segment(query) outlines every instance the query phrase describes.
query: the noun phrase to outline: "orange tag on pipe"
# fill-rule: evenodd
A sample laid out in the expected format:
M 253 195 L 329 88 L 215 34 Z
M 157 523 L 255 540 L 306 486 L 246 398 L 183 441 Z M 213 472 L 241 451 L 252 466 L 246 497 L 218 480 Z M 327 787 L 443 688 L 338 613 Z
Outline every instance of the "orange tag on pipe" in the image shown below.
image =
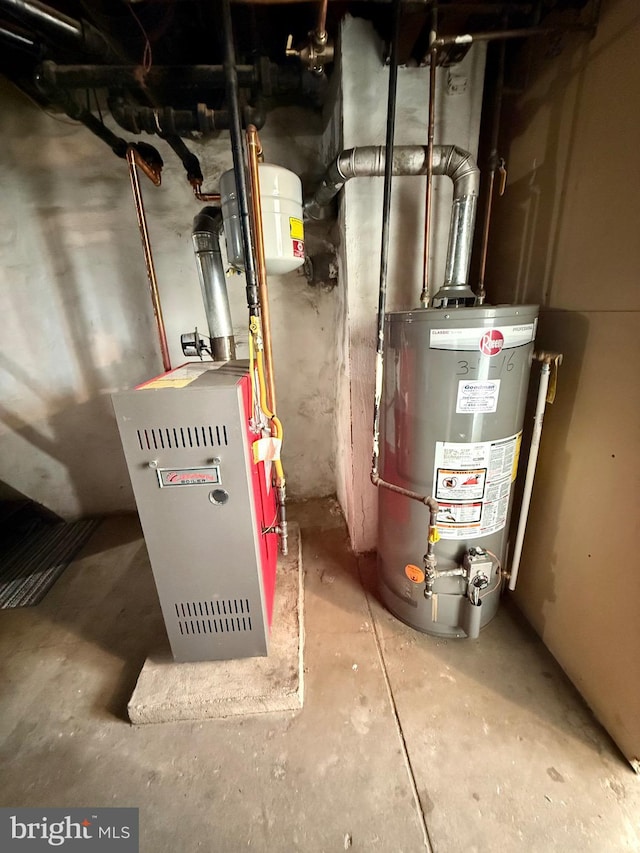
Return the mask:
M 424 582 L 425 576 L 423 571 L 418 566 L 411 564 L 405 565 L 405 573 L 408 578 L 413 582 L 417 584 Z

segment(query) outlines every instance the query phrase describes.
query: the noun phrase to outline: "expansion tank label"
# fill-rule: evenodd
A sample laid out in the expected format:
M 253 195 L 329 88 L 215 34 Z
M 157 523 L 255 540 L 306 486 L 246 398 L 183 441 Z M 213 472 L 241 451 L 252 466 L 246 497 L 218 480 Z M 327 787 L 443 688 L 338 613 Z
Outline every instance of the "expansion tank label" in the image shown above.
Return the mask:
M 292 239 L 303 240 L 304 238 L 304 228 L 302 220 L 294 217 L 289 217 L 290 232 L 290 236 Z
M 440 505 L 437 521 L 441 539 L 465 539 L 478 538 L 501 530 L 506 524 L 512 483 L 515 478 L 521 433 L 496 441 L 463 443 L 436 442 L 434 479 L 435 487 L 435 496 Z
M 497 355 L 500 351 L 525 345 L 533 341 L 535 337 L 536 323 L 518 325 L 498 326 L 489 329 L 480 327 L 470 328 L 454 328 L 434 329 L 430 330 L 430 348 L 435 349 L 461 351 L 478 351 L 489 356 Z

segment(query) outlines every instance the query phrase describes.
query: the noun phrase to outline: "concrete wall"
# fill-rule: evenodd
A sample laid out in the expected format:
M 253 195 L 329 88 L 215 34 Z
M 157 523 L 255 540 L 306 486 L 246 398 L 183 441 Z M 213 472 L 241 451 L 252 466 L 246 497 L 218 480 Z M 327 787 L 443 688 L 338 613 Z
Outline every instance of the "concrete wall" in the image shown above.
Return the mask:
M 131 386 L 161 371 L 147 282 L 126 166 L 82 126 L 48 116 L 0 79 L 0 317 L 0 480 L 64 516 L 133 509 L 133 499 L 111 408 L 110 391 Z M 310 287 L 299 272 L 271 280 L 274 346 L 281 416 L 285 426 L 285 457 L 290 493 L 296 497 L 334 492 L 335 294 Z M 206 327 L 190 240 L 191 221 L 198 208 L 179 162 L 163 142 L 153 139 L 166 161 L 160 190 L 141 177 L 173 363 L 183 363 L 178 340 L 181 332 Z M 303 110 L 272 113 L 262 136 L 267 159 L 302 173 L 316 167 L 322 127 L 318 116 Z M 201 158 L 207 186 L 217 189 L 218 175 L 232 164 L 227 134 L 218 139 L 190 145 Z M 235 276 L 229 281 L 240 357 L 247 356 L 243 277 Z
M 346 184 L 342 204 L 342 258 L 341 301 L 342 333 L 339 360 L 342 368 L 339 380 L 338 441 L 342 477 L 338 484 L 338 494 L 346 516 L 354 549 L 361 552 L 376 547 L 377 499 L 375 488 L 370 485 L 371 435 L 374 389 L 376 320 L 379 281 L 383 178 L 356 178 Z M 343 148 L 365 145 L 385 145 L 388 70 L 382 63 L 383 48 L 366 21 L 347 17 L 342 30 Z M 425 178 L 394 178 L 390 231 L 391 235 L 388 288 L 388 310 L 409 309 L 418 305 L 422 282 Z M 452 69 L 438 69 L 435 144 L 456 144 L 477 155 L 484 70 L 484 48 L 473 47 L 464 62 Z M 429 68 L 400 68 L 399 75 L 395 145 L 426 144 Z M 453 186 L 447 178 L 434 179 L 434 225 L 431 264 L 434 286 L 442 284 Z
M 507 193 L 497 205 L 487 278 L 491 301 L 510 300 L 515 290 L 518 300 L 543 304 L 538 345 L 564 352 L 557 401 L 548 410 L 517 592 L 517 603 L 628 758 L 640 769 L 640 662 L 638 542 L 640 503 L 640 396 L 637 372 L 640 368 L 640 208 L 638 204 L 640 125 L 636 94 L 640 89 L 640 15 L 636 0 L 604 0 L 598 36 L 592 41 L 575 37 L 557 58 L 533 63 L 530 85 L 505 116 L 509 178 Z

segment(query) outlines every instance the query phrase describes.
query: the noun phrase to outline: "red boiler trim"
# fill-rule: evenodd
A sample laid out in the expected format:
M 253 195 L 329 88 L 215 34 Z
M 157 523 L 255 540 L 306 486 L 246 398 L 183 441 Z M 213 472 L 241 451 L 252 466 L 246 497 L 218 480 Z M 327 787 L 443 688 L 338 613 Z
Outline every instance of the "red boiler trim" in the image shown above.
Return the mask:
M 252 446 L 257 437 L 248 426 L 252 408 L 250 376 L 246 374 L 240 378 L 238 383 L 241 387 L 249 452 L 248 464 L 250 468 L 255 510 L 255 521 L 259 542 L 264 594 L 269 627 L 272 623 L 278 550 L 278 533 L 263 534 L 262 530 L 276 525 L 278 521 L 276 490 L 270 480 L 268 489 L 265 473 L 265 462 L 253 462 Z

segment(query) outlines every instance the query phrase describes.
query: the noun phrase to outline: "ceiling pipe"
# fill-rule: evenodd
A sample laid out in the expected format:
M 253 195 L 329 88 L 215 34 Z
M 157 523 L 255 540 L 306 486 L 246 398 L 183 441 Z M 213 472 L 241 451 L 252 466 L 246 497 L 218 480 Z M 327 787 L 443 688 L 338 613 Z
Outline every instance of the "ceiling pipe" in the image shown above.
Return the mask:
M 55 87 L 78 88 L 84 89 L 89 88 L 129 87 L 136 88 L 161 88 L 167 86 L 173 90 L 198 86 L 205 86 L 216 89 L 223 89 L 226 84 L 223 65 L 161 66 L 154 65 L 146 71 L 141 65 L 103 65 L 85 64 L 61 65 L 49 60 L 41 63 L 39 73 L 45 82 Z M 251 88 L 259 83 L 259 75 L 256 67 L 252 65 L 237 66 L 239 85 Z
M 190 135 L 194 132 L 206 134 L 219 130 L 231 129 L 233 119 L 231 109 L 210 109 L 205 103 L 198 103 L 194 109 L 176 109 L 170 106 L 163 106 L 158 108 L 131 103 L 120 97 L 109 98 L 109 108 L 116 122 L 122 127 L 132 133 L 139 134 L 143 132 L 163 136 L 172 135 Z M 255 106 L 245 105 L 242 111 L 242 120 L 245 127 L 252 125 L 261 128 L 266 120 L 266 110 L 262 101 L 258 100 Z
M 486 42 L 555 35 L 559 35 L 569 32 L 593 32 L 596 24 L 593 20 L 587 23 L 580 23 L 549 27 L 544 26 L 461 34 L 437 37 L 431 44 L 432 49 L 439 49 L 450 46 L 471 45 L 478 42 Z
M 77 20 L 37 0 L 0 0 L 0 10 L 5 11 L 46 38 L 100 59 L 107 61 L 122 60 L 123 56 L 100 31 L 84 20 Z
M 433 150 L 433 175 L 447 175 L 453 182 L 453 200 L 444 285 L 435 295 L 434 300 L 445 300 L 476 299 L 467 283 L 471 254 L 479 185 L 479 170 L 471 154 L 456 146 L 434 145 Z M 345 150 L 338 155 L 328 168 L 320 186 L 313 198 L 305 207 L 305 213 L 312 219 L 323 219 L 322 210 L 338 193 L 346 181 L 356 177 L 380 176 L 385 173 L 385 146 L 368 146 Z M 393 176 L 422 176 L 427 174 L 429 159 L 429 150 L 427 146 L 398 146 L 393 148 L 392 172 Z
M 4 23 L 0 25 L 0 40 L 8 47 L 24 51 L 36 57 L 40 57 L 42 53 L 42 47 L 31 36 L 17 31 L 9 27 Z

